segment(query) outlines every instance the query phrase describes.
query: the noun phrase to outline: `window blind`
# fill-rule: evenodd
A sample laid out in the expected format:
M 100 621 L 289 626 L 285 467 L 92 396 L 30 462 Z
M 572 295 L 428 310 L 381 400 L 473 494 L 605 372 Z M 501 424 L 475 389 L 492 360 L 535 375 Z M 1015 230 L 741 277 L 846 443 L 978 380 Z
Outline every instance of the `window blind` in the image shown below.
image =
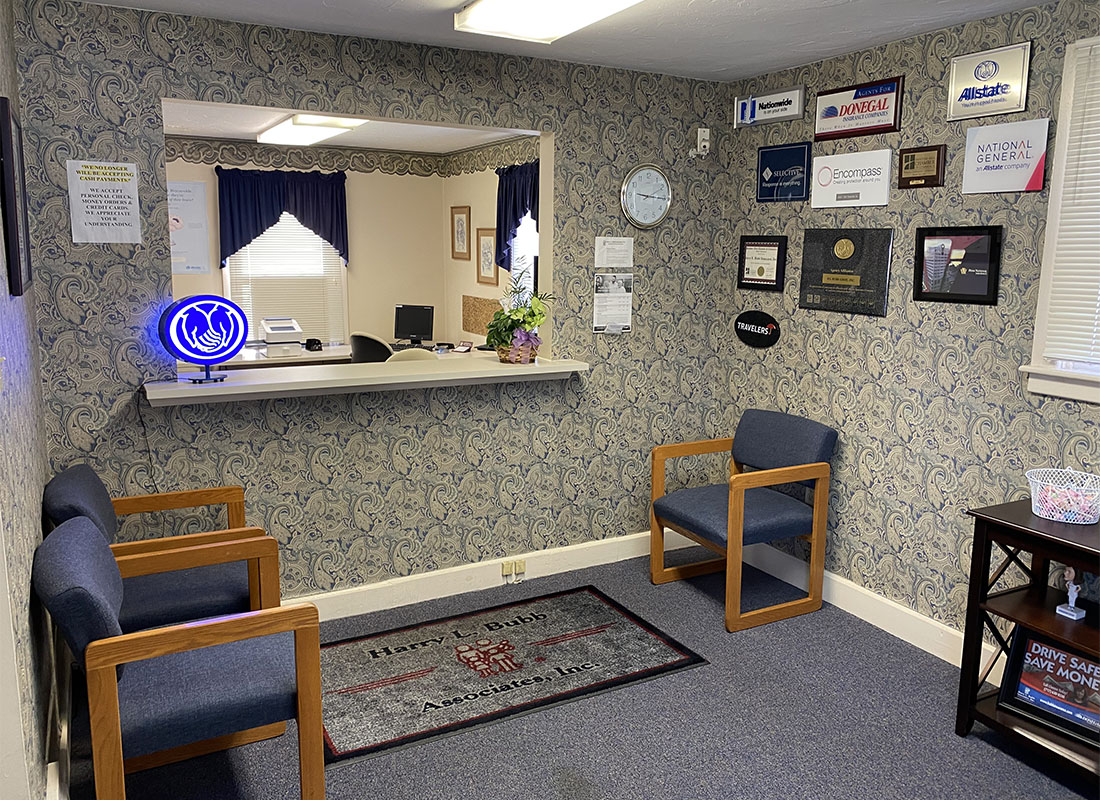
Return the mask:
M 1057 224 L 1046 234 L 1055 236 L 1052 263 L 1044 266 L 1052 272 L 1043 358 L 1064 369 L 1087 372 L 1100 371 L 1100 40 L 1092 40 L 1086 45 L 1068 49 L 1065 79 L 1072 92 L 1069 107 L 1061 110 L 1068 143 L 1064 165 L 1060 201 L 1051 211 L 1051 221 Z
M 346 316 L 346 269 L 340 256 L 330 244 L 304 226 L 291 214 L 283 212 L 278 222 L 227 260 L 228 295 L 244 312 L 248 320 L 250 340 L 259 340 L 261 333 L 260 320 L 266 317 L 291 317 L 297 320 L 306 338 L 317 338 L 325 342 L 345 342 L 347 337 Z

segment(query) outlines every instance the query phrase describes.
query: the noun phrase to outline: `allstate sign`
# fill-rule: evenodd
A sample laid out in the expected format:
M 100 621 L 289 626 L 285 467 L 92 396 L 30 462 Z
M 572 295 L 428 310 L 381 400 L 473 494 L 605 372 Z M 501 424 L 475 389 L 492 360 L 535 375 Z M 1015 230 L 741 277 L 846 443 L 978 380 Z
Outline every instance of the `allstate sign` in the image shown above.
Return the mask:
M 1022 43 L 952 58 L 948 96 L 948 120 L 957 120 L 1024 111 L 1026 103 L 1031 42 Z
M 245 315 L 237 305 L 226 299 L 215 295 L 196 295 L 173 302 L 161 315 L 158 328 L 161 341 L 166 350 L 179 360 L 202 365 L 218 364 L 228 360 L 240 352 L 247 338 L 248 324 Z

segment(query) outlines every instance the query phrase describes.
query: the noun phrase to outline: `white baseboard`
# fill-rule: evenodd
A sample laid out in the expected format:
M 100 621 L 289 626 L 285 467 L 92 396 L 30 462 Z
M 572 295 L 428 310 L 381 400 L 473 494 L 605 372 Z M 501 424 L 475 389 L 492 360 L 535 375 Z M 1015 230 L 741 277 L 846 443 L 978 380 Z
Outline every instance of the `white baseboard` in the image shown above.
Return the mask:
M 954 628 L 919 613 L 836 574 L 826 571 L 824 576 L 823 600 L 955 666 L 961 665 L 962 633 Z M 802 560 L 764 544 L 745 547 L 744 561 L 753 566 L 805 591 L 808 585 L 808 565 Z M 993 645 L 983 643 L 983 663 L 997 650 Z M 1000 662 L 989 678 L 995 683 L 999 683 L 1003 666 Z
M 526 560 L 526 580 L 649 555 L 649 531 L 523 554 L 392 579 L 363 586 L 295 598 L 293 602 L 310 602 L 317 605 L 321 621 L 342 618 L 504 585 L 501 566 L 506 561 Z M 665 548 L 670 550 L 693 546 L 692 542 L 670 531 Z
M 646 531 L 617 537 L 397 578 L 363 586 L 295 598 L 316 604 L 322 621 L 342 618 L 504 585 L 500 564 L 506 561 L 526 560 L 526 580 L 648 555 L 650 533 Z M 836 574 L 825 572 L 824 600 L 915 646 L 956 666 L 961 662 L 962 633 Z M 766 545 L 752 545 L 745 549 L 744 562 L 804 590 L 809 580 L 806 562 Z M 666 533 L 666 550 L 695 546 L 692 542 L 668 529 Z M 987 642 L 984 646 L 983 660 L 996 651 Z M 1001 664 L 991 675 L 991 680 L 999 683 Z

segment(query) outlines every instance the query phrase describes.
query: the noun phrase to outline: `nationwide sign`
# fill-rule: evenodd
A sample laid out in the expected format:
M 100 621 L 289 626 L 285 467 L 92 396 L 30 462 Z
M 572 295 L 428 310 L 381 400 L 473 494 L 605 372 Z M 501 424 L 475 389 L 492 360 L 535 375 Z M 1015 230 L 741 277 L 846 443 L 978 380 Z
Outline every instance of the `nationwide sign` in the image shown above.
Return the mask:
M 962 194 L 1039 191 L 1043 189 L 1049 118 L 1011 123 L 971 127 L 967 133 L 962 189 Z
M 763 95 L 735 99 L 735 128 L 767 123 L 798 119 L 802 118 L 805 106 L 805 91 L 803 85 L 779 90 Z
M 881 81 L 870 82 L 818 94 L 815 118 L 815 141 L 867 135 L 900 130 L 901 99 L 903 88 L 903 76 L 899 76 Z
M 952 59 L 948 92 L 948 120 L 957 120 L 1024 111 L 1026 103 L 1031 42 L 1028 41 Z
M 883 206 L 889 203 L 890 179 L 893 152 L 889 149 L 815 157 L 813 161 L 811 207 L 818 208 L 868 206 Z
M 757 202 L 804 201 L 809 197 L 809 185 L 808 181 L 811 143 L 806 142 L 796 144 L 772 146 L 759 148 L 758 155 L 757 186 Z

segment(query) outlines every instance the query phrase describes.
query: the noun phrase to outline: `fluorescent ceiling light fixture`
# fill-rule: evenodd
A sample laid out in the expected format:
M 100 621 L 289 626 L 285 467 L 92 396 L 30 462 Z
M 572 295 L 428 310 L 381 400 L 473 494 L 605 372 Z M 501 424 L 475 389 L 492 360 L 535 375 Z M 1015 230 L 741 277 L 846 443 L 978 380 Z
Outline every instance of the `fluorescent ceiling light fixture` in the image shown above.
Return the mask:
M 461 31 L 549 44 L 555 40 L 641 2 L 641 0 L 477 0 L 454 14 L 454 28 Z
M 364 124 L 367 120 L 345 117 L 341 117 L 312 114 L 297 114 L 259 133 L 256 138 L 259 143 L 286 145 L 310 145 L 333 137 Z

